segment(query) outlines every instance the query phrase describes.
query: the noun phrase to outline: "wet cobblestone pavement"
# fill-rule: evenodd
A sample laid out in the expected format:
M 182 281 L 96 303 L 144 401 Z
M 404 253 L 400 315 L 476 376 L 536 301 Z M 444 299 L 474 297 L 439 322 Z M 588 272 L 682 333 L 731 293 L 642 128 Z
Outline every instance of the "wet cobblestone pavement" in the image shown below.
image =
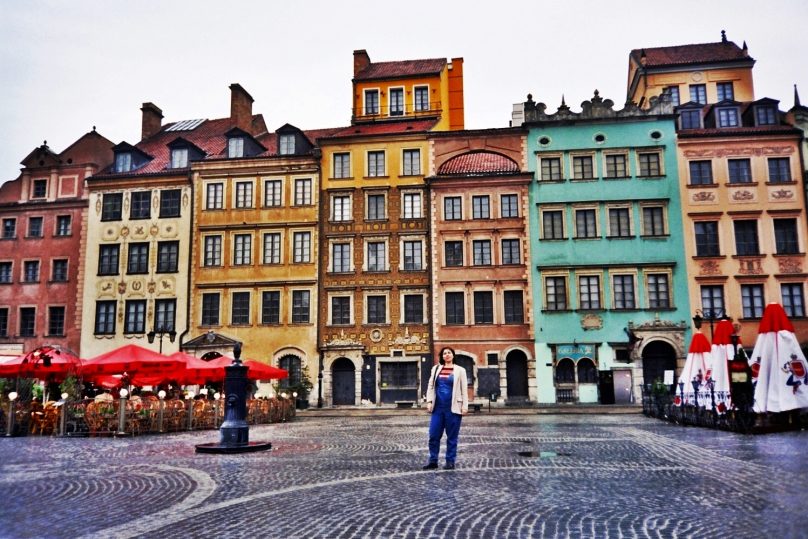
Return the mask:
M 424 471 L 428 416 L 420 415 L 365 417 L 308 417 L 303 413 L 291 423 L 250 428 L 251 441 L 272 441 L 273 451 L 240 455 L 203 455 L 194 453 L 194 444 L 219 440 L 216 431 L 121 439 L 68 439 L 37 437 L 0 439 L 0 534 L 4 537 L 134 537 L 409 538 L 646 537 L 707 538 L 808 537 L 808 523 L 802 510 L 808 489 L 808 432 L 797 432 L 752 436 L 676 426 L 637 415 L 470 415 L 463 420 L 456 471 Z

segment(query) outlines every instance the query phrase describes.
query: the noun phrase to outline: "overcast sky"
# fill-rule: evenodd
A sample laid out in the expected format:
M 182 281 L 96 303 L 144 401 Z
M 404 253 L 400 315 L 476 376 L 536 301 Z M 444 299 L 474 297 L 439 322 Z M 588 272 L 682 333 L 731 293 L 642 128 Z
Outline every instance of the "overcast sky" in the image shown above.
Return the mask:
M 466 128 L 507 127 L 513 103 L 524 101 L 528 92 L 554 112 L 563 94 L 574 111 L 596 89 L 619 105 L 625 101 L 628 55 L 633 48 L 719 41 L 722 28 L 740 47 L 745 39 L 755 63 L 755 96 L 781 99 L 781 110 L 793 106 L 793 84 L 797 83 L 808 105 L 808 55 L 805 51 L 808 8 L 806 0 L 680 0 L 675 2 L 599 1 L 520 2 L 508 0 L 485 2 L 303 0 L 298 2 L 196 0 L 72 1 L 1 0 L 0 31 L 0 125 L 3 131 L 0 147 L 0 183 L 18 176 L 21 160 L 45 139 L 56 153 L 93 128 L 114 142 L 139 142 L 142 102 L 151 101 L 164 110 L 165 122 L 196 118 L 221 118 L 229 115 L 229 84 L 239 82 L 255 99 L 253 111 L 264 114 L 270 131 L 287 122 L 304 129 L 348 125 L 351 113 L 352 50 L 367 49 L 372 61 L 464 57 Z

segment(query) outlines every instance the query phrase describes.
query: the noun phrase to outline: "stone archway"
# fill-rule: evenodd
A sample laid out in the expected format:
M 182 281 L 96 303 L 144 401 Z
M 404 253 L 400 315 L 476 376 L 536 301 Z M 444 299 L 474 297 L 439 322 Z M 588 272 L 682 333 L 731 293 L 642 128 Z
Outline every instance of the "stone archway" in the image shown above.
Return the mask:
M 676 368 L 677 355 L 675 349 L 668 343 L 661 340 L 654 340 L 643 347 L 642 354 L 642 359 L 643 379 L 645 384 L 650 384 L 657 380 L 664 381 L 664 371 L 669 370 L 675 372 Z

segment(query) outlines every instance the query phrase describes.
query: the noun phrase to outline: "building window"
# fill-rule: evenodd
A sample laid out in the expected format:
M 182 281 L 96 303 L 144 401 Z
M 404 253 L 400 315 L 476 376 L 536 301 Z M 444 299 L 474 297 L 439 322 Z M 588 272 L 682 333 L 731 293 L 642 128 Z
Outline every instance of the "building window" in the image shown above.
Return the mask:
M 635 298 L 634 275 L 613 275 L 612 277 L 614 304 L 614 309 L 634 309 L 636 305 Z
M 251 241 L 253 237 L 249 234 L 236 234 L 234 237 L 234 241 L 233 264 L 237 266 L 242 265 L 251 265 L 252 263 L 251 259 L 252 249 Z
M 131 153 L 120 153 L 116 154 L 115 159 L 115 173 L 129 172 L 132 168 L 132 158 Z
M 228 158 L 239 158 L 244 157 L 244 137 L 232 137 L 228 139 Z
M 762 318 L 764 307 L 763 290 L 763 286 L 759 284 L 752 284 L 750 285 L 741 285 L 742 305 L 742 312 L 743 318 Z
M 579 276 L 579 295 L 580 309 L 587 310 L 601 309 L 600 294 L 600 278 L 597 276 Z
M 148 273 L 149 243 L 132 243 L 128 245 L 127 274 L 143 274 Z
M 312 180 L 308 178 L 304 179 L 299 179 L 295 180 L 295 199 L 294 203 L 296 206 L 311 205 L 312 203 Z
M 737 220 L 733 222 L 735 234 L 736 254 L 740 256 L 759 255 L 759 249 L 757 225 L 757 220 Z
M 504 324 L 520 324 L 524 323 L 523 292 L 520 290 L 506 290 L 503 294 L 504 320 Z
M 448 267 L 456 267 L 463 266 L 463 241 L 446 241 L 444 244 L 444 264 Z
M 386 212 L 385 195 L 381 194 L 369 194 L 367 197 L 367 214 L 366 216 L 367 220 L 382 220 L 386 219 Z
M 668 274 L 649 274 L 647 277 L 647 283 L 649 303 L 649 308 L 670 308 L 670 299 L 668 278 Z
M 594 179 L 594 169 L 592 156 L 573 156 L 572 160 L 573 168 L 573 179 L 581 180 Z
M 663 236 L 666 234 L 665 221 L 665 214 L 663 206 L 645 206 L 642 208 L 643 218 L 643 236 Z
M 295 135 L 291 134 L 280 134 L 279 153 L 281 155 L 293 155 L 295 152 Z
M 723 128 L 730 127 L 736 127 L 739 125 L 738 116 L 738 108 L 719 108 L 717 112 L 718 112 L 718 126 Z
M 334 195 L 332 197 L 331 220 L 337 222 L 352 221 L 351 197 L 348 195 Z
M 707 104 L 706 90 L 706 86 L 703 84 L 695 84 L 689 86 L 690 96 L 690 101 L 692 101 L 703 105 Z
M 798 283 L 792 284 L 783 283 L 785 284 L 781 284 L 781 292 L 783 308 L 789 317 L 805 317 L 805 311 L 803 291 L 803 285 Z
M 223 193 L 224 187 L 222 183 L 208 183 L 206 190 L 206 210 L 223 209 Z
M 473 265 L 477 266 L 486 265 L 491 265 L 492 261 L 491 256 L 491 240 L 475 240 L 472 242 L 473 246 Z
M 173 273 L 178 271 L 178 257 L 179 241 L 166 241 L 164 242 L 158 242 L 157 273 Z
M 70 215 L 62 215 L 56 217 L 56 236 L 71 236 L 72 219 Z
M 638 153 L 639 169 L 639 176 L 646 177 L 661 176 L 660 154 L 656 152 L 651 153 Z
M 221 236 L 206 236 L 204 239 L 204 266 L 209 267 L 222 265 L 222 240 Z
M 567 310 L 567 302 L 566 277 L 547 277 L 545 281 L 546 309 L 552 311 Z
M 8 318 L 9 320 L 8 312 L 8 308 L 0 308 L 0 337 L 6 337 L 9 335 L 8 328 Z
M 131 193 L 131 198 L 130 219 L 146 219 L 150 218 L 151 195 L 151 191 L 136 191 Z
M 774 219 L 774 230 L 777 254 L 795 254 L 799 253 L 799 249 L 797 231 L 797 220 L 794 218 L 786 219 Z
M 623 178 L 628 177 L 628 173 L 626 160 L 626 156 L 623 154 L 610 154 L 605 156 L 606 166 L 606 178 Z
M 263 237 L 263 264 L 280 264 L 281 260 L 281 233 L 266 233 Z
M 474 299 L 474 322 L 477 324 L 493 324 L 493 293 L 489 291 L 475 291 L 473 295 Z
M 253 208 L 253 182 L 236 182 L 235 187 L 235 207 L 239 209 L 248 208 Z
M 137 333 L 145 333 L 145 322 L 146 300 L 127 300 L 125 304 L 125 312 L 124 333 L 130 334 Z
M 332 246 L 332 271 L 336 273 L 346 273 L 351 271 L 350 258 L 351 247 L 350 243 L 334 243 Z
M 701 110 L 681 110 L 680 113 L 680 119 L 681 129 L 697 129 L 701 128 Z
M 763 125 L 775 125 L 777 122 L 777 109 L 772 106 L 756 106 L 755 111 L 756 125 L 760 126 Z
M 33 238 L 39 238 L 43 236 L 43 217 L 29 217 L 28 230 L 28 237 Z
M 421 170 L 420 149 L 408 149 L 403 151 L 403 175 L 421 175 Z
M 576 239 L 587 238 L 597 238 L 596 209 L 575 209 L 576 231 Z
M 446 325 L 460 325 L 465 324 L 464 297 L 464 292 L 445 292 Z
M 289 373 L 288 377 L 278 381 L 280 388 L 288 388 L 299 384 L 302 376 L 301 372 L 301 362 L 300 358 L 291 355 L 287 355 L 279 359 L 278 363 L 280 368 L 285 370 Z
M 16 236 L 16 219 L 3 219 L 3 228 L 2 235 L 3 239 L 14 239 Z
M 516 265 L 521 263 L 520 248 L 520 239 L 503 239 L 501 243 L 502 247 L 502 264 L 507 265 Z
M 117 275 L 119 272 L 119 258 L 120 246 L 116 244 L 114 245 L 101 245 L 99 249 L 99 258 L 98 275 Z
M 720 256 L 718 228 L 718 223 L 714 221 L 701 221 L 695 223 L 696 256 Z
M 422 241 L 403 241 L 404 260 L 403 269 L 409 271 L 417 271 L 423 269 L 422 252 Z
M 424 299 L 422 295 L 418 294 L 405 294 L 403 298 L 404 310 L 404 323 L 415 324 L 420 324 L 424 323 L 424 308 L 423 310 Z
M 115 333 L 116 305 L 116 301 L 96 301 L 95 326 L 94 333 L 100 335 L 109 335 Z
M 160 299 L 155 301 L 155 328 L 167 331 L 175 331 L 176 311 L 176 299 Z
M 219 325 L 220 299 L 220 293 L 204 293 L 202 296 L 202 302 L 201 325 L 206 326 L 212 326 Z
M 751 183 L 752 181 L 751 164 L 749 159 L 728 159 L 729 182 L 733 184 L 740 183 Z
M 706 285 L 701 287 L 700 291 L 701 297 L 701 307 L 702 311 L 706 317 L 716 319 L 722 317 L 725 312 L 724 293 L 722 285 Z
M 292 293 L 293 306 L 292 317 L 292 323 L 308 323 L 310 316 L 310 291 L 306 290 L 295 290 Z
M 734 100 L 733 82 L 719 82 L 716 84 L 717 94 L 717 101 L 720 102 L 726 100 Z
M 490 219 L 490 197 L 486 195 L 476 195 L 472 197 L 473 219 Z
M 50 306 L 48 309 L 48 336 L 65 336 L 65 307 L 61 306 Z
M 40 266 L 39 261 L 24 261 L 23 266 L 24 271 L 23 274 L 23 281 L 27 283 L 39 282 Z
M 564 239 L 563 216 L 563 210 L 548 210 L 542 212 L 542 219 L 543 239 Z
M 104 221 L 114 221 L 121 220 L 122 216 L 122 193 L 108 193 L 103 195 L 102 211 L 101 220 Z
M 52 261 L 52 271 L 51 280 L 54 282 L 68 282 L 68 259 L 56 259 Z
M 462 220 L 462 198 L 453 196 L 451 197 L 444 197 L 444 220 Z
M 387 270 L 386 257 L 386 246 L 385 242 L 367 242 L 367 271 L 376 272 Z
M 266 180 L 264 183 L 264 207 L 279 207 L 282 203 L 282 180 Z
M 12 262 L 0 262 L 0 283 L 4 283 L 6 284 L 12 282 Z
M 350 166 L 350 153 L 344 152 L 346 153 L 333 153 L 333 178 L 348 178 L 352 176 Z
M 792 181 L 790 170 L 790 162 L 789 158 L 769 158 L 768 163 L 769 183 L 783 183 Z
M 713 182 L 712 169 L 712 165 L 711 161 L 689 161 L 690 183 L 692 185 L 711 185 Z
M 159 214 L 161 218 L 180 217 L 180 210 L 181 190 L 177 189 L 172 190 L 162 190 L 160 193 L 160 212 Z
M 541 169 L 541 181 L 558 181 L 563 179 L 562 175 L 561 158 L 557 157 L 546 157 L 540 159 Z
M 389 108 L 389 116 L 400 116 L 404 114 L 404 92 L 403 88 L 390 88 L 388 92 Z
M 413 90 L 414 92 L 414 110 L 417 112 L 428 111 L 430 110 L 429 99 L 429 88 L 426 86 L 415 86 Z
M 280 323 L 280 291 L 264 291 L 262 294 L 262 314 L 261 323 L 265 325 L 276 325 Z
M 231 317 L 231 325 L 250 325 L 250 292 L 233 292 L 232 296 Z
M 500 213 L 502 218 L 515 218 L 519 217 L 518 196 L 515 194 L 507 194 L 505 195 L 501 195 Z
M 177 148 L 171 150 L 171 161 L 170 168 L 175 169 L 180 168 L 184 168 L 188 166 L 188 148 Z
M 33 181 L 33 185 L 32 194 L 31 198 L 47 198 L 47 189 L 48 179 L 38 179 Z
M 348 296 L 335 296 L 331 298 L 331 325 L 349 325 L 351 322 L 351 298 Z
M 624 208 L 609 208 L 608 212 L 609 218 L 609 236 L 614 238 L 619 237 L 631 237 L 631 215 L 630 208 Z
M 370 177 L 381 177 L 386 175 L 385 168 L 385 151 L 369 151 L 367 154 L 367 175 Z
M 380 295 L 366 296 L 367 308 L 367 323 L 372 324 L 383 324 L 387 322 L 386 307 L 386 296 Z
M 680 103 L 680 97 L 679 90 L 678 86 L 668 86 L 663 89 L 663 92 L 667 93 L 670 98 L 671 102 L 674 106 L 678 106 Z
M 24 307 L 19 310 L 20 315 L 19 330 L 19 335 L 22 337 L 35 337 L 36 321 L 36 309 L 32 307 Z
M 404 209 L 404 213 L 403 218 L 408 219 L 422 218 L 422 210 L 421 193 L 403 193 Z
M 364 90 L 364 115 L 374 115 L 379 114 L 379 90 Z
M 309 263 L 311 260 L 311 232 L 295 232 L 293 235 L 293 263 Z

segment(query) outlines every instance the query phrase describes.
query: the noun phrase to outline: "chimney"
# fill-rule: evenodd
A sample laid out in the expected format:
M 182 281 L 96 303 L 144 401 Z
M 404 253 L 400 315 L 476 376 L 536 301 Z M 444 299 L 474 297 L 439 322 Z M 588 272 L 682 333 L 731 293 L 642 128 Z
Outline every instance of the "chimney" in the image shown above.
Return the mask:
M 234 83 L 229 86 L 231 93 L 231 109 L 230 118 L 233 125 L 249 133 L 252 133 L 252 104 L 254 100 L 246 90 L 239 83 Z
M 353 54 L 354 56 L 354 77 L 363 70 L 369 66 L 371 62 L 366 50 L 362 49 L 363 50 L 354 50 Z
M 142 112 L 142 129 L 141 140 L 147 139 L 160 131 L 162 124 L 163 115 L 161 109 L 152 103 L 150 101 L 142 104 L 141 110 Z

